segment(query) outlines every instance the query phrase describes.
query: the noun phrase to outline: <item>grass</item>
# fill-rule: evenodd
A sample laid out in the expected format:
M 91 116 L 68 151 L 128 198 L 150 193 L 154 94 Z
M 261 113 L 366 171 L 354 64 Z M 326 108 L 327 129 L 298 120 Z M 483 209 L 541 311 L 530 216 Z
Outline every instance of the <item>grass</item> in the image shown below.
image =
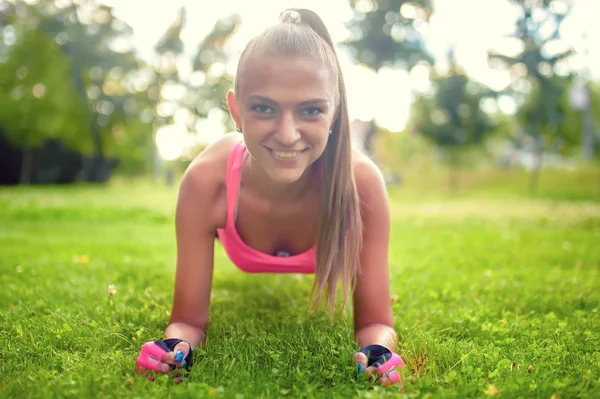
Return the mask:
M 174 269 L 173 209 L 177 188 L 117 182 L 105 187 L 82 186 L 64 187 L 1 188 L 0 198 L 0 398 L 207 397 L 246 398 L 296 397 L 357 398 L 400 397 L 397 387 L 380 387 L 357 377 L 351 358 L 355 350 L 349 313 L 331 326 L 323 314 L 307 316 L 305 306 L 311 283 L 311 276 L 245 274 L 234 268 L 217 244 L 209 342 L 197 350 L 196 363 L 184 383 L 176 386 L 166 377 L 151 382 L 135 374 L 135 359 L 142 343 L 161 336 L 170 310 Z M 543 183 L 538 197 L 527 197 L 503 178 L 495 184 L 473 178 L 458 195 L 431 189 L 421 198 L 411 185 L 391 190 L 393 223 L 390 271 L 395 321 L 400 338 L 401 353 L 407 364 L 404 397 L 600 398 L 600 244 L 600 205 L 594 179 L 587 184 L 571 184 L 562 195 L 559 184 Z M 111 283 L 117 289 L 113 297 L 107 294 Z

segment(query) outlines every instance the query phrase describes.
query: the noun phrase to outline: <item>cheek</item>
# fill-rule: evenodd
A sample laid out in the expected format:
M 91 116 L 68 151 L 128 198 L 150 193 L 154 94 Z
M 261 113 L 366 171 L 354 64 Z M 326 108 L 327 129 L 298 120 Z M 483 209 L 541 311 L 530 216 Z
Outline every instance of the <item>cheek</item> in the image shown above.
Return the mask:
M 309 140 L 313 142 L 316 145 L 325 147 L 329 136 L 329 130 L 331 125 L 328 120 L 324 120 L 323 122 L 317 123 L 312 124 L 309 128 L 305 130 L 305 135 L 309 136 Z

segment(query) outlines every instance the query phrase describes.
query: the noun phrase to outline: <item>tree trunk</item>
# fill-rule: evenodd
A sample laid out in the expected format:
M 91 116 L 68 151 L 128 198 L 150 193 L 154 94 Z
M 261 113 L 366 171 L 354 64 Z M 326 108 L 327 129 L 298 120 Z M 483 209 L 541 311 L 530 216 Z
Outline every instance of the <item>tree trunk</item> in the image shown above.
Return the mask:
M 91 108 L 88 99 L 84 78 L 84 69 L 80 62 L 77 62 L 78 54 L 74 53 L 70 56 L 75 60 L 72 63 L 72 76 L 76 90 L 82 102 L 91 113 L 90 122 L 90 131 L 93 147 L 92 159 L 88 162 L 84 162 L 83 171 L 83 177 L 85 181 L 97 182 L 102 180 L 102 175 L 104 167 L 104 158 L 101 131 L 95 119 L 95 113 Z M 72 8 L 73 15 L 77 18 L 77 7 L 73 3 Z
M 31 178 L 33 162 L 33 153 L 31 147 L 25 146 L 22 151 L 22 159 L 20 173 L 20 184 L 26 185 L 31 183 Z
M 590 161 L 594 158 L 595 148 L 595 139 L 594 135 L 593 126 L 592 112 L 591 108 L 588 103 L 588 105 L 582 113 L 582 150 L 583 156 L 586 161 Z M 590 91 L 586 88 L 588 91 L 588 99 L 590 95 Z
M 542 146 L 540 142 L 541 138 L 537 133 L 535 137 L 534 135 L 533 156 L 534 156 L 533 163 L 529 178 L 529 193 L 532 195 L 536 194 L 538 189 L 541 172 L 543 152 Z
M 460 166 L 460 150 L 456 149 L 452 150 L 449 150 L 448 154 L 449 156 L 449 187 L 450 191 L 457 191 L 459 188 Z

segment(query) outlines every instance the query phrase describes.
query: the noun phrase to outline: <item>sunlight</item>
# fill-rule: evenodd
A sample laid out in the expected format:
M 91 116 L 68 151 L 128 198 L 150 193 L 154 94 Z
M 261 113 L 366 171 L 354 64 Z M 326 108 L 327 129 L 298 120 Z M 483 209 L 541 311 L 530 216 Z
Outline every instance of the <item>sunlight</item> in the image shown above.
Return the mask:
M 188 138 L 188 133 L 184 125 L 165 125 L 158 129 L 155 136 L 155 142 L 158 148 L 161 159 L 168 161 L 176 160 L 181 156 L 186 146 Z
M 263 0 L 257 3 L 238 0 L 231 0 L 213 3 L 208 8 L 205 3 L 189 0 L 175 0 L 148 8 L 142 0 L 100 0 L 114 9 L 114 14 L 132 26 L 134 33 L 132 39 L 140 57 L 147 60 L 152 59 L 155 44 L 175 18 L 180 7 L 185 6 L 187 11 L 186 23 L 181 34 L 185 46 L 183 58 L 177 62 L 182 76 L 189 79 L 197 86 L 205 80 L 198 73 L 192 74 L 190 63 L 186 60 L 195 54 L 199 42 L 213 27 L 217 19 L 236 13 L 240 15 L 241 25 L 226 46 L 233 58 L 223 68 L 234 75 L 237 65 L 237 58 L 251 37 L 277 21 L 280 12 L 289 7 L 311 8 L 322 17 L 336 43 L 348 38 L 349 31 L 344 24 L 352 18 L 352 10 L 346 0 L 332 0 L 327 2 L 316 0 Z M 428 48 L 435 60 L 437 72 L 444 73 L 448 67 L 447 53 L 450 48 L 455 50 L 456 61 L 471 78 L 497 90 L 507 88 L 511 80 L 509 71 L 494 70 L 488 63 L 487 54 L 491 50 L 515 55 L 521 50 L 521 42 L 506 38 L 514 29 L 514 22 L 519 10 L 505 0 L 488 0 L 481 2 L 466 0 L 434 0 L 434 13 L 423 32 Z M 376 120 L 381 127 L 394 131 L 402 130 L 407 121 L 414 93 L 427 91 L 431 86 L 429 69 L 419 65 L 409 74 L 403 71 L 383 70 L 375 72 L 351 60 L 344 50 L 337 47 L 347 85 L 351 119 Z M 572 14 L 565 22 L 563 30 L 568 43 L 586 51 L 585 56 L 574 56 L 562 68 L 564 74 L 568 68 L 591 68 L 600 62 L 600 55 L 588 44 L 600 36 L 600 29 L 580 23 L 588 14 L 585 7 L 599 7 L 597 1 L 583 0 L 576 3 Z M 198 122 L 195 127 L 197 134 L 209 142 L 222 135 L 225 129 L 222 123 L 213 118 Z M 511 113 L 514 107 L 505 99 L 498 105 L 501 111 Z M 160 114 L 172 115 L 177 111 L 167 104 L 161 107 Z M 403 15 L 410 17 L 416 16 L 412 6 L 406 4 L 402 11 Z M 180 94 L 174 87 L 166 90 L 167 97 L 175 97 Z M 472 18 L 479 14 L 494 14 L 494 18 Z M 580 39 L 584 31 L 589 35 L 587 44 Z M 548 50 L 559 51 L 550 44 Z M 138 11 L 143 7 L 143 15 Z

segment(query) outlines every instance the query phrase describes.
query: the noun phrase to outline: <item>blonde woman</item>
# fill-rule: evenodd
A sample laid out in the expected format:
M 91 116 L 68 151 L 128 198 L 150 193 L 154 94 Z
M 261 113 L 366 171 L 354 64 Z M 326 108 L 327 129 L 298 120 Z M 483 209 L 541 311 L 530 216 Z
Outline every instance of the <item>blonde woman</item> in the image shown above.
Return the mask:
M 405 364 L 394 351 L 397 343 L 390 303 L 388 261 L 390 218 L 385 184 L 379 169 L 368 159 L 352 151 L 345 86 L 333 42 L 322 20 L 312 10 L 290 9 L 281 14 L 280 22 L 251 40 L 240 58 L 234 89 L 226 96 L 230 112 L 239 134 L 229 134 L 202 152 L 190 166 L 181 183 L 176 213 L 177 265 L 173 308 L 164 339 L 146 343 L 138 356 L 138 371 L 170 372 L 174 368 L 191 366 L 193 348 L 205 342 L 209 318 L 215 231 L 232 262 L 246 273 L 314 273 L 312 306 L 324 301 L 333 312 L 337 283 L 343 286 L 343 304 L 351 297 L 353 301 L 355 336 L 360 349 L 352 355 L 358 370 L 379 376 L 380 383 L 391 384 L 401 381 L 399 370 Z

